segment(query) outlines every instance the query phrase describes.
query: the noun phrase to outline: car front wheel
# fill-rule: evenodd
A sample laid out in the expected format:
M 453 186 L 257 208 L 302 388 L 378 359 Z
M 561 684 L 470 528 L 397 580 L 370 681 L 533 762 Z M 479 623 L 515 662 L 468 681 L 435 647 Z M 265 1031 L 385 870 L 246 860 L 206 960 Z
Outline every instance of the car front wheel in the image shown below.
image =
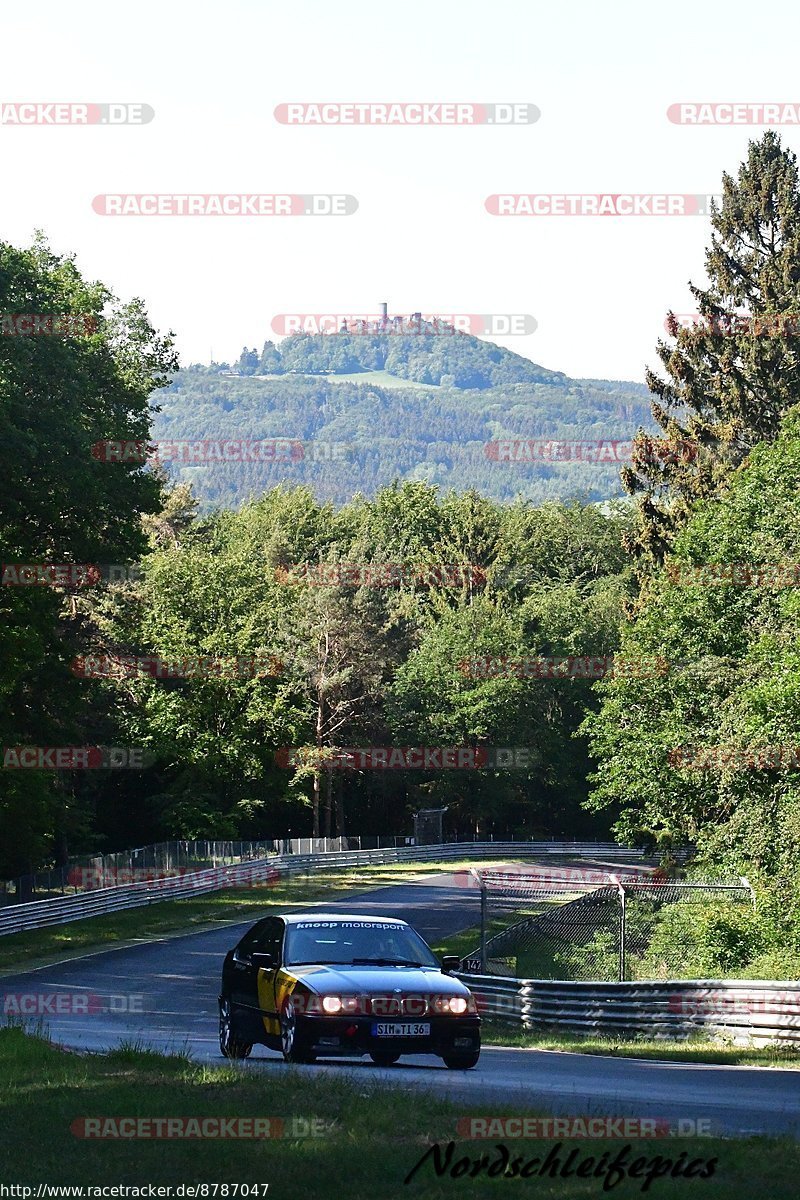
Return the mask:
M 314 1063 L 315 1055 L 303 1045 L 298 1030 L 297 1016 L 293 1002 L 290 997 L 285 1003 L 280 1018 L 281 1047 L 284 1059 L 288 1063 L 301 1064 Z
M 219 1002 L 220 1017 L 219 1022 L 219 1035 L 220 1049 L 223 1056 L 229 1059 L 246 1059 L 252 1051 L 252 1044 L 242 1041 L 237 1035 L 234 1017 L 230 1000 L 223 996 Z
M 479 1060 L 480 1055 L 480 1051 L 465 1053 L 455 1053 L 444 1055 L 442 1057 L 446 1067 L 450 1069 L 470 1069 L 476 1066 Z

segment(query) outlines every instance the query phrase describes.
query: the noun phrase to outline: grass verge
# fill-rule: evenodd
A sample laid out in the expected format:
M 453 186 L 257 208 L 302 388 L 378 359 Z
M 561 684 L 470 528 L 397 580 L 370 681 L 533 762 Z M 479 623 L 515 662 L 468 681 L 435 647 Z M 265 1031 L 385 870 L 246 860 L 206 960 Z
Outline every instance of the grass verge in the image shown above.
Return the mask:
M 677 1043 L 638 1037 L 625 1038 L 589 1036 L 553 1031 L 526 1031 L 485 1019 L 482 1036 L 485 1045 L 519 1047 L 617 1057 L 685 1063 L 690 1062 L 734 1066 L 778 1067 L 800 1069 L 800 1053 L 794 1047 L 748 1047 L 700 1037 Z
M 324 1198 L 345 1194 L 353 1200 L 382 1200 L 402 1195 L 424 1200 L 446 1196 L 477 1197 L 524 1193 L 560 1200 L 605 1196 L 602 1176 L 515 1179 L 470 1175 L 469 1164 L 457 1178 L 435 1175 L 431 1156 L 405 1187 L 403 1181 L 433 1143 L 456 1142 L 451 1163 L 488 1154 L 488 1164 L 500 1160 L 495 1141 L 467 1141 L 456 1131 L 459 1116 L 487 1116 L 488 1103 L 455 1104 L 416 1090 L 412 1094 L 375 1086 L 366 1067 L 363 1082 L 274 1062 L 243 1071 L 231 1066 L 209 1067 L 130 1048 L 105 1056 L 76 1056 L 13 1028 L 0 1029 L 0 1142 L 3 1154 L 3 1183 L 81 1185 L 269 1184 L 249 1195 Z M 506 1141 L 512 1159 L 541 1159 L 553 1150 L 562 1169 L 574 1149 L 573 1171 L 590 1157 L 598 1170 L 604 1153 L 611 1159 L 628 1144 L 628 1163 L 642 1156 L 649 1164 L 715 1160 L 711 1177 L 693 1183 L 707 1200 L 784 1200 L 795 1196 L 800 1163 L 800 1145 L 789 1139 L 752 1138 L 737 1140 L 704 1137 L 633 1141 Z M 260 1140 L 103 1138 L 89 1140 L 75 1135 L 76 1121 L 109 1117 L 280 1118 L 285 1136 Z M 668 1175 L 655 1181 L 645 1194 L 667 1200 L 686 1197 L 689 1180 Z M 640 1196 L 644 1190 L 642 1175 L 612 1187 L 616 1197 Z M 502 1116 L 532 1114 L 518 1106 L 502 1104 Z

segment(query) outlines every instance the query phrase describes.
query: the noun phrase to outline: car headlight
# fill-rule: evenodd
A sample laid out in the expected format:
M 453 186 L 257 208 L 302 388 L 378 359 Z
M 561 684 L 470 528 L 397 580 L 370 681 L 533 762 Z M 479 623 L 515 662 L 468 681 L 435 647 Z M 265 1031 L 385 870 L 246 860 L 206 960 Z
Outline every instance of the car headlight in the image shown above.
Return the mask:
M 477 1011 L 474 998 L 470 993 L 469 997 L 445 995 L 440 995 L 432 997 L 431 1007 L 432 1011 L 440 1015 L 462 1015 L 466 1013 L 473 1013 Z
M 354 995 L 348 996 L 327 995 L 322 998 L 321 1005 L 323 1012 L 329 1015 L 334 1015 L 342 1013 L 348 1013 L 350 1014 L 359 1012 L 359 997 Z

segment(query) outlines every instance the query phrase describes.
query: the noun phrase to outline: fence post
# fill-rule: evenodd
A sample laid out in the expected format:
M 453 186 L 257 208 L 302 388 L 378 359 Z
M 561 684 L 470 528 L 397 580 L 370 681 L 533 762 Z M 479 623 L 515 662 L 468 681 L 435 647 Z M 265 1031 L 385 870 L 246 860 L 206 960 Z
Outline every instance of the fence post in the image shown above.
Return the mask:
M 481 887 L 481 918 L 480 922 L 481 930 L 480 946 L 481 966 L 481 975 L 486 974 L 486 919 L 487 893 L 485 883 L 481 875 L 479 876 Z
M 618 956 L 619 962 L 618 978 L 619 982 L 625 982 L 626 962 L 626 894 L 625 887 L 620 882 L 618 876 L 610 874 L 608 879 L 617 887 L 620 905 L 619 910 Z

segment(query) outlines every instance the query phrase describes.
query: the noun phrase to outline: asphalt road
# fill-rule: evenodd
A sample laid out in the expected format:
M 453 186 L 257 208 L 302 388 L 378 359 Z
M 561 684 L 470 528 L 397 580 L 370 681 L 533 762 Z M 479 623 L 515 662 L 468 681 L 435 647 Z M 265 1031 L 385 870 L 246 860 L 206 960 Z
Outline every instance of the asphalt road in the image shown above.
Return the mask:
M 379 1069 L 368 1060 L 330 1061 L 299 1068 L 287 1068 L 279 1055 L 259 1046 L 242 1069 L 275 1075 L 287 1070 L 346 1074 L 366 1085 L 423 1089 L 472 1103 L 475 1116 L 518 1111 L 571 1115 L 656 1117 L 671 1123 L 705 1121 L 709 1131 L 730 1134 L 785 1133 L 800 1137 L 800 1071 L 656 1062 L 522 1049 L 484 1048 L 478 1068 L 468 1072 L 448 1071 L 438 1059 L 412 1055 L 393 1068 Z M 5 1013 L 36 1001 L 52 1038 L 64 1045 L 83 1050 L 105 1050 L 123 1041 L 136 1041 L 161 1050 L 190 1050 L 197 1060 L 221 1062 L 217 1040 L 217 997 L 222 958 L 255 917 L 239 924 L 98 953 L 0 979 L 0 995 Z M 312 907 L 329 911 L 388 914 L 408 920 L 431 942 L 479 922 L 478 892 L 456 885 L 464 876 L 442 875 L 359 894 L 353 901 L 288 907 Z M 77 1011 L 53 1011 L 60 1006 Z

